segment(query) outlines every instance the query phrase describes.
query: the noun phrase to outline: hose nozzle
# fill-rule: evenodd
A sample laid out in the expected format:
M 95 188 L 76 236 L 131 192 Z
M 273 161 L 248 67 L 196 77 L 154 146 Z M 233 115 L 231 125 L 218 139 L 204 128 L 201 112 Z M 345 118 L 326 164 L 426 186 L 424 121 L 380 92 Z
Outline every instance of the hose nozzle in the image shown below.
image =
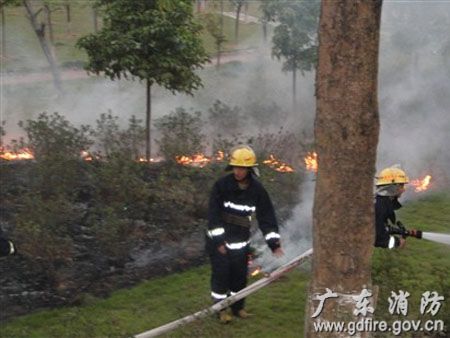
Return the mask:
M 422 231 L 413 229 L 409 230 L 399 221 L 396 224 L 396 226 L 390 227 L 390 229 L 389 233 L 391 234 L 395 234 L 400 235 L 404 238 L 409 237 L 413 237 L 418 239 L 422 239 Z
M 414 237 L 418 239 L 422 239 L 422 231 L 420 230 L 410 229 L 412 230 L 406 230 L 406 234 L 405 235 L 407 236 Z

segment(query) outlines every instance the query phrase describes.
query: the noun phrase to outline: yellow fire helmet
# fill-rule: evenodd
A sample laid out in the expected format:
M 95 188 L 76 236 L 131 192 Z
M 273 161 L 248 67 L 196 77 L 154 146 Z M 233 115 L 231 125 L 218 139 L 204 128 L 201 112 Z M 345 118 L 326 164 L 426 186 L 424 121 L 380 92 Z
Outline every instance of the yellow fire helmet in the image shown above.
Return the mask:
M 246 145 L 240 145 L 231 149 L 230 154 L 230 160 L 228 166 L 249 167 L 253 167 L 258 165 L 256 162 L 256 156 L 252 148 Z
M 405 184 L 409 183 L 409 180 L 405 172 L 401 169 L 397 167 L 393 166 L 394 167 L 389 167 L 384 169 L 377 175 L 376 180 L 376 184 L 377 186 L 381 185 L 398 184 Z

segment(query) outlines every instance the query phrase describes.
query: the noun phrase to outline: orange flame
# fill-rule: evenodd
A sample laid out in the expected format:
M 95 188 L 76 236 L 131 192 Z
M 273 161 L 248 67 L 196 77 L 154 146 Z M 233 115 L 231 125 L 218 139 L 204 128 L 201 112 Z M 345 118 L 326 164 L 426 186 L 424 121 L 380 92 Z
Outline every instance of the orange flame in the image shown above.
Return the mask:
M 31 149 L 25 148 L 18 150 L 20 151 L 14 152 L 7 151 L 1 147 L 0 152 L 0 158 L 6 160 L 10 161 L 15 160 L 29 160 L 34 159 L 34 156 L 30 150 Z
M 202 154 L 197 154 L 190 156 L 186 156 L 182 155 L 175 158 L 177 163 L 188 166 L 200 167 L 202 168 L 208 164 L 211 160 L 211 159 Z
M 305 156 L 304 161 L 306 166 L 306 170 L 311 171 L 316 173 L 318 170 L 317 152 L 310 152 Z
M 411 181 L 411 185 L 415 187 L 415 192 L 421 192 L 425 191 L 429 188 L 432 176 L 431 175 L 427 175 L 422 179 L 416 179 Z
M 294 169 L 289 165 L 276 159 L 272 153 L 269 157 L 270 158 L 262 162 L 275 170 L 279 172 L 294 172 Z

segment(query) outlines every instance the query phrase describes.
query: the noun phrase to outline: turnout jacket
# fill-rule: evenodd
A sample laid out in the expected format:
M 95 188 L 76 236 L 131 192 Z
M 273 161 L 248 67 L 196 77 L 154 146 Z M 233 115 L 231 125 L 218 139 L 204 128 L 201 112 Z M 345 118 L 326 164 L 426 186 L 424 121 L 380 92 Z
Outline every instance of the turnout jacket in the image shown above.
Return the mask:
M 400 242 L 399 238 L 394 236 L 390 235 L 388 230 L 389 222 L 394 226 L 396 222 L 396 218 L 395 211 L 402 207 L 397 198 L 392 198 L 388 196 L 382 196 L 376 195 L 375 208 L 376 237 L 375 242 L 375 246 L 378 247 L 388 248 L 390 239 L 393 236 L 395 240 L 395 247 L 399 246 Z
M 208 227 L 207 236 L 211 239 L 215 246 L 225 245 L 230 249 L 239 249 L 238 245 L 244 248 L 244 243 L 248 243 L 250 235 L 250 219 L 255 215 L 261 230 L 269 247 L 273 251 L 280 247 L 280 236 L 278 232 L 278 227 L 273 205 L 267 192 L 260 182 L 251 173 L 249 176 L 249 186 L 245 189 L 241 189 L 235 179 L 232 173 L 218 180 L 214 185 L 210 196 L 208 218 Z M 238 225 L 233 219 L 248 219 L 248 226 Z

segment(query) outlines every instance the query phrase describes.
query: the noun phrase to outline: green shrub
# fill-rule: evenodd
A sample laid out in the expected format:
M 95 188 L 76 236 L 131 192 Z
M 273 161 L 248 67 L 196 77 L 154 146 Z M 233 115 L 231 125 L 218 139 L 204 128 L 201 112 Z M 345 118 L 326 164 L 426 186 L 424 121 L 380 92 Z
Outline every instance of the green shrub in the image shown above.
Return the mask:
M 90 137 L 92 131 L 89 126 L 82 125 L 78 128 L 74 126 L 61 115 L 56 112 L 50 115 L 44 112 L 40 114 L 36 120 L 27 120 L 26 122 L 20 121 L 18 125 L 26 131 L 27 140 L 25 144 L 32 152 L 37 161 L 48 159 L 53 161 L 57 160 L 78 159 L 83 150 L 87 150 L 91 146 L 93 142 Z
M 167 161 L 174 161 L 176 157 L 181 155 L 190 156 L 204 151 L 204 143 L 203 145 L 204 136 L 202 133 L 203 122 L 201 118 L 201 113 L 197 111 L 191 113 L 182 108 L 176 108 L 175 111 L 156 120 L 155 125 L 161 134 L 161 139 L 157 141 L 160 149 L 160 153 L 164 156 Z
M 132 241 L 130 240 L 133 236 L 133 224 L 132 220 L 121 218 L 118 217 L 117 209 L 110 207 L 106 207 L 96 210 L 96 219 L 91 218 L 89 226 L 93 229 L 98 246 L 98 247 L 102 254 L 115 259 L 120 262 L 124 263 L 127 259 L 129 251 L 132 245 Z
M 210 136 L 212 143 L 212 150 L 214 154 L 218 151 L 228 152 L 234 145 L 241 143 L 245 143 L 242 133 L 245 131 L 247 121 L 247 117 L 243 114 L 242 109 L 236 106 L 232 107 L 219 100 L 216 100 L 211 108 L 208 109 L 208 124 Z
M 128 130 L 121 130 L 119 124 L 119 119 L 117 116 L 113 116 L 111 110 L 107 114 L 101 114 L 99 119 L 96 122 L 97 124 L 93 134 L 96 138 L 96 145 L 99 150 L 99 155 L 102 157 L 108 158 L 112 156 L 122 156 L 125 158 L 132 160 L 137 160 L 142 156 L 145 143 L 145 129 L 142 125 L 142 120 L 138 119 L 133 115 L 129 120 Z
M 141 219 L 145 218 L 146 212 L 149 207 L 148 202 L 150 194 L 149 185 L 141 176 L 141 167 L 139 163 L 118 156 L 116 157 L 110 157 L 108 161 L 102 162 L 97 165 L 94 172 L 95 182 L 93 182 L 92 203 L 93 207 L 101 209 L 106 207 L 110 207 L 115 210 L 118 217 L 122 218 Z
M 49 269 L 49 273 L 54 270 L 55 265 L 62 263 L 70 263 L 73 255 L 73 242 L 70 236 L 70 227 L 80 221 L 80 215 L 74 204 L 63 195 L 52 196 L 47 198 L 38 193 L 32 192 L 21 197 L 22 204 L 15 219 L 16 226 L 14 232 L 19 248 L 21 254 L 40 263 L 45 269 Z

